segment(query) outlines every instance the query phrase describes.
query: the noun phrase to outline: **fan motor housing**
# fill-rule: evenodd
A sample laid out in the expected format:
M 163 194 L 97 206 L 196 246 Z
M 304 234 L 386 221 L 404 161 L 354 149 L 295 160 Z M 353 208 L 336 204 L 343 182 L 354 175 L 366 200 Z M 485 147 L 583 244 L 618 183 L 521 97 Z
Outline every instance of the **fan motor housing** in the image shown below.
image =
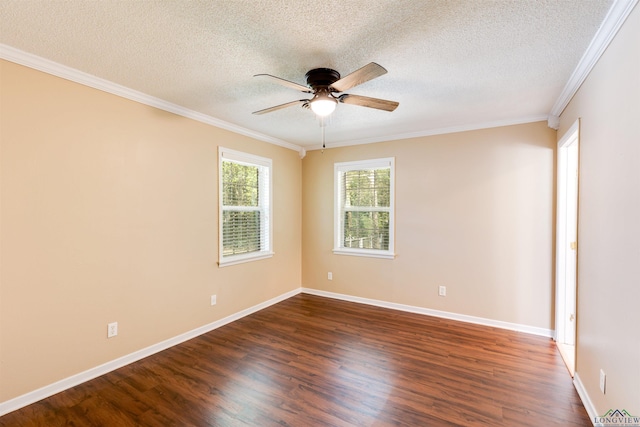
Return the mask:
M 340 79 L 340 74 L 336 71 L 332 69 L 324 68 L 316 68 L 318 69 L 313 69 L 307 72 L 305 75 L 308 86 L 315 88 L 329 87 L 332 84 Z

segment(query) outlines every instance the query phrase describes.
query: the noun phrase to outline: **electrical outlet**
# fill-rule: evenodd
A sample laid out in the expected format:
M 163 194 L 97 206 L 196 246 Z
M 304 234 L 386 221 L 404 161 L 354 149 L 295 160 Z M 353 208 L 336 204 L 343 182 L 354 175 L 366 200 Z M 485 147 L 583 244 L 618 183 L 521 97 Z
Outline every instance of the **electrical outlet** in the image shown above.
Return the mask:
M 217 296 L 215 295 L 211 295 L 211 301 L 210 299 L 211 306 L 212 306 L 216 305 L 217 301 Z
M 606 392 L 606 376 L 605 372 L 601 369 L 600 371 L 600 375 L 599 386 L 602 393 L 605 394 Z
M 443 297 L 446 296 L 446 286 L 439 286 L 438 295 Z
M 333 278 L 332 272 L 328 272 L 328 280 L 332 280 Z
M 108 323 L 108 333 L 107 337 L 110 338 L 118 335 L 118 322 Z

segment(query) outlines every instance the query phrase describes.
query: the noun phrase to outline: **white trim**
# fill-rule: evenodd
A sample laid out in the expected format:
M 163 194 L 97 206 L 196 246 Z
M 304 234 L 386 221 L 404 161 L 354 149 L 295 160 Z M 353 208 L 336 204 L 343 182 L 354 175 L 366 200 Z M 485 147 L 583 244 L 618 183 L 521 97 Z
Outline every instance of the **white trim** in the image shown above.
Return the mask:
M 549 114 L 473 124 L 469 124 L 409 133 L 338 142 L 327 144 L 326 149 L 333 148 L 396 140 L 438 135 L 500 127 L 544 121 L 548 122 L 549 127 L 557 130 L 559 122 L 555 117 L 559 117 L 593 68 L 621 27 L 639 0 L 614 0 L 601 25 L 559 96 Z M 307 147 L 307 151 L 323 149 L 320 143 Z
M 325 149 L 366 144 L 372 143 L 393 141 L 430 136 L 440 135 L 501 127 L 545 121 L 549 118 L 547 114 L 512 119 L 486 122 L 465 125 L 461 125 L 415 132 L 375 137 L 331 143 L 327 143 Z M 307 151 L 324 149 L 321 144 L 318 144 L 306 147 Z
M 272 167 L 272 159 L 248 153 L 219 146 L 219 155 L 223 158 L 243 163 L 247 165 L 257 165 L 269 167 Z
M 303 147 L 268 135 L 253 131 L 177 105 L 128 88 L 109 81 L 78 70 L 0 43 L 0 58 L 90 87 L 166 111 L 259 140 L 293 150 L 298 151 L 301 159 L 305 157 L 308 151 L 323 149 L 322 144 Z M 453 133 L 544 121 L 549 118 L 546 114 L 527 117 L 465 125 L 461 125 L 437 129 L 379 137 L 366 138 L 357 140 L 332 143 L 328 148 L 356 145 Z
M 597 411 L 595 407 L 590 399 L 588 394 L 577 371 L 574 376 L 573 384 L 587 412 L 592 424 L 595 425 L 595 419 L 598 415 Z
M 260 251 L 260 252 L 231 256 L 227 257 L 223 260 L 218 260 L 218 266 L 221 268 L 234 265 L 265 259 L 271 258 L 275 253 L 271 251 L 269 252 Z
M 614 0 L 600 27 L 562 91 L 548 115 L 540 115 L 504 120 L 454 126 L 415 132 L 331 143 L 327 148 L 333 148 L 422 137 L 477 130 L 543 121 L 548 121 L 549 127 L 556 129 L 555 117 L 559 117 L 615 36 L 639 0 Z M 300 152 L 301 159 L 305 157 L 307 151 L 323 149 L 321 144 L 304 147 L 257 132 L 179 106 L 74 69 L 0 43 L 0 58 L 122 97 L 224 129 L 259 140 Z
M 550 116 L 560 116 L 611 42 L 639 0 L 614 0 L 612 5 L 591 42 L 566 84 L 551 110 Z
M 346 295 L 307 288 L 297 288 L 264 302 L 240 311 L 224 318 L 108 362 L 4 402 L 0 402 L 0 416 L 4 415 L 68 389 L 164 350 L 201 335 L 207 333 L 301 293 L 376 306 L 470 323 L 527 333 L 551 338 L 553 332 L 547 329 L 446 312 L 418 307 Z M 595 417 L 595 410 L 576 372 L 574 379 L 574 383 L 578 392 L 589 415 Z
M 532 326 L 501 321 L 430 309 L 421 307 L 394 303 L 383 301 L 330 292 L 308 288 L 302 288 L 302 293 L 364 304 L 408 312 L 453 320 L 520 332 L 551 338 L 553 337 L 553 331 L 545 328 L 541 328 Z
M 219 267 L 224 267 L 269 258 L 274 255 L 273 248 L 273 165 L 272 159 L 219 146 L 218 171 L 218 224 L 219 242 L 218 263 Z M 224 160 L 259 168 L 259 207 L 226 207 L 232 210 L 253 211 L 261 212 L 261 230 L 266 228 L 266 232 L 261 232 L 260 244 L 261 248 L 257 251 L 235 255 L 224 256 L 223 240 L 223 213 L 225 209 L 223 202 L 223 188 L 224 184 L 222 175 L 223 164 Z
M 391 259 L 395 259 L 395 157 L 371 159 L 334 163 L 334 242 L 333 253 L 339 255 L 345 255 Z M 348 171 L 368 169 L 386 169 L 390 168 L 390 195 L 390 203 L 389 207 L 380 209 L 376 208 L 362 209 L 362 211 L 383 211 L 389 213 L 389 243 L 388 250 L 356 248 L 347 248 L 343 247 L 344 237 L 343 205 L 342 207 L 340 200 L 344 199 L 340 183 L 342 174 Z
M 333 253 L 337 255 L 342 255 L 355 256 L 375 258 L 388 259 L 395 259 L 396 255 L 395 253 L 389 251 L 370 249 L 366 249 L 342 248 L 333 249 Z
M 305 149 L 298 145 L 263 134 L 186 108 L 126 87 L 61 64 L 20 50 L 0 43 L 0 58 L 77 83 L 137 102 L 223 129 L 259 140 L 303 153 Z
M 0 416 L 4 415 L 85 382 L 169 348 L 196 337 L 209 332 L 299 294 L 300 287 L 264 302 L 243 310 L 219 320 L 134 352 L 87 370 L 7 401 L 0 403 Z
M 566 276 L 567 272 L 566 265 L 570 242 L 567 241 L 568 225 L 567 221 L 568 217 L 567 212 L 569 204 L 567 199 L 569 195 L 567 188 L 570 179 L 575 179 L 570 177 L 568 167 L 566 163 L 569 159 L 568 146 L 575 144 L 579 147 L 580 118 L 578 118 L 559 140 L 557 144 L 556 197 L 556 239 L 555 286 L 556 290 L 555 297 L 555 334 L 554 339 L 561 344 L 575 345 L 575 332 L 568 336 L 566 334 L 566 315 L 567 297 Z M 577 228 L 573 229 L 575 224 L 571 225 L 577 242 Z M 575 293 L 569 302 L 575 306 Z M 576 157 L 576 167 L 579 172 L 579 161 Z M 577 203 L 578 194 L 576 190 L 574 202 Z M 574 221 L 577 221 L 578 211 L 576 210 Z
M 563 135 L 560 139 L 558 143 L 558 149 L 563 148 L 576 140 L 579 140 L 580 119 L 579 117 Z

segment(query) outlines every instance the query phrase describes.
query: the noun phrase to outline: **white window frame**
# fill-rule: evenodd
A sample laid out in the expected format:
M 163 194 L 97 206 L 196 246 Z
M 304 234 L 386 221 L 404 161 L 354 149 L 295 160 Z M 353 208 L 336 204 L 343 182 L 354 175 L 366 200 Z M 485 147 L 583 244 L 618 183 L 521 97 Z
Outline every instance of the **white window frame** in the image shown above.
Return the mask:
M 360 161 L 342 162 L 334 164 L 334 245 L 333 254 L 393 259 L 395 258 L 395 205 L 395 157 L 374 159 Z M 343 246 L 344 238 L 344 223 L 343 208 L 342 204 L 344 199 L 340 183 L 342 174 L 347 171 L 355 170 L 378 169 L 384 168 L 390 168 L 390 206 L 387 208 L 376 208 L 377 211 L 389 212 L 389 246 L 388 250 L 357 248 L 348 248 Z
M 219 248 L 218 265 L 222 267 L 268 258 L 274 255 L 273 249 L 272 222 L 272 160 L 270 159 L 222 147 L 219 147 L 218 179 L 219 185 L 219 195 L 218 199 L 219 213 L 218 219 L 219 225 Z M 259 167 L 259 175 L 260 195 L 258 208 L 261 212 L 261 230 L 266 227 L 265 231 L 261 233 L 261 249 L 258 251 L 242 254 L 223 256 L 223 213 L 226 207 L 223 204 L 223 167 L 222 167 L 224 160 L 246 165 Z

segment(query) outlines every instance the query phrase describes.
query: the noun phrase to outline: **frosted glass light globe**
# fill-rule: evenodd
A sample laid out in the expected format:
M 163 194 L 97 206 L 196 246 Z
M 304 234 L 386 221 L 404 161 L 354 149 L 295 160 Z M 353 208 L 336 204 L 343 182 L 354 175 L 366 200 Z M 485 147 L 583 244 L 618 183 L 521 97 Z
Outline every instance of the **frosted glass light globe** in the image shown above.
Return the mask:
M 322 117 L 330 115 L 335 109 L 337 104 L 337 100 L 324 92 L 318 92 L 310 102 L 310 107 L 315 114 Z

